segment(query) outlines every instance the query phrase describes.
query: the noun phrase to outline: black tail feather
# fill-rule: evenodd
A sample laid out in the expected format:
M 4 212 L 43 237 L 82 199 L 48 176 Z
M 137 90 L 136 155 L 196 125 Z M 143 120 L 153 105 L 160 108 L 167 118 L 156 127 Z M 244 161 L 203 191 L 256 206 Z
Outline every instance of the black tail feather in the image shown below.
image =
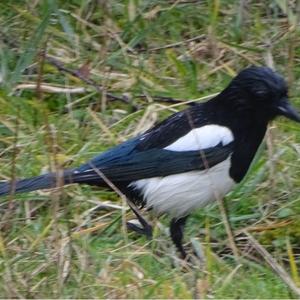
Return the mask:
M 64 172 L 61 176 L 55 173 L 50 173 L 26 179 L 18 180 L 14 182 L 0 182 L 0 196 L 3 196 L 16 193 L 21 193 L 33 191 L 41 189 L 45 189 L 58 187 L 64 185 L 72 183 L 72 175 L 71 177 L 72 171 L 64 171 Z

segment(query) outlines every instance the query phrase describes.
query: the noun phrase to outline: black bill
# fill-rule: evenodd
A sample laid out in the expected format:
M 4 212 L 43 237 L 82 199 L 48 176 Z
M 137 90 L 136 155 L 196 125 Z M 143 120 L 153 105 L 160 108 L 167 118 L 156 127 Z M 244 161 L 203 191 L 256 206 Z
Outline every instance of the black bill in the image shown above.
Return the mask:
M 293 108 L 287 99 L 283 99 L 285 100 L 281 100 L 279 105 L 277 107 L 279 111 L 280 115 L 284 116 L 288 118 L 297 122 L 300 122 L 300 116 L 298 112 L 297 112 L 295 108 Z

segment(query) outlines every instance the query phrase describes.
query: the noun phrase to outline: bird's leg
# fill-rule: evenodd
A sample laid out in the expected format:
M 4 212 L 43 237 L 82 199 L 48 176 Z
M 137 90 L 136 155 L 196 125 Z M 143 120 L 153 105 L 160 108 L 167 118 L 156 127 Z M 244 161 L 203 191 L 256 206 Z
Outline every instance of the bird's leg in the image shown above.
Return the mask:
M 127 224 L 127 228 L 131 230 L 133 230 L 141 234 L 142 234 L 146 235 L 148 239 L 152 239 L 152 227 L 144 218 L 140 213 L 136 207 L 132 202 L 128 200 L 127 202 L 129 206 L 134 213 L 138 220 L 140 224 L 136 224 L 133 222 L 128 221 Z
M 188 216 L 186 216 L 179 219 L 172 218 L 170 225 L 170 232 L 171 238 L 173 242 L 177 248 L 181 255 L 183 259 L 185 259 L 187 255 L 182 244 L 183 234 L 184 227 Z

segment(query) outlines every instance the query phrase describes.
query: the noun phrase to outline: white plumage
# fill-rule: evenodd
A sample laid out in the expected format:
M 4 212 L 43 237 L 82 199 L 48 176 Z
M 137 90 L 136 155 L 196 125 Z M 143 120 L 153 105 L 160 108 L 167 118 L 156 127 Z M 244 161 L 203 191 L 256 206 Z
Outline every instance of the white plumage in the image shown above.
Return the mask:
M 152 208 L 155 213 L 160 214 L 167 213 L 176 219 L 187 215 L 197 208 L 204 206 L 218 197 L 222 197 L 232 189 L 235 183 L 229 175 L 230 163 L 230 156 L 226 160 L 206 170 L 198 171 L 193 171 L 161 177 L 156 177 L 138 180 L 129 185 L 141 191 L 146 202 L 146 207 Z M 213 147 L 221 143 L 225 145 L 233 141 L 233 133 L 226 127 L 215 125 L 207 125 L 200 128 L 196 128 L 192 130 L 187 134 L 165 148 L 172 151 L 194 151 Z
M 233 135 L 230 129 L 226 127 L 218 125 L 206 125 L 199 128 L 192 129 L 189 133 L 183 136 L 168 146 L 163 149 L 174 151 L 194 151 L 208 148 L 213 147 L 221 143 L 224 145 L 229 144 L 233 139 Z

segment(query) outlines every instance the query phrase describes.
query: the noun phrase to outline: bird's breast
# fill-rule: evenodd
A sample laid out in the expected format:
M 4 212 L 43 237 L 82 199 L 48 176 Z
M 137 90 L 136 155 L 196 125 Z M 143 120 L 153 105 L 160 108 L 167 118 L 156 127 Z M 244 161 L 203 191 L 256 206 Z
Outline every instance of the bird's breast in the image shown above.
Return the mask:
M 156 177 L 138 180 L 130 184 L 130 187 L 138 190 L 143 197 L 147 208 L 151 208 L 156 214 L 167 214 L 175 218 L 180 218 L 192 212 L 196 209 L 201 207 L 222 197 L 230 191 L 234 187 L 235 182 L 229 175 L 230 163 L 231 157 L 228 157 L 227 159 L 207 170 L 198 170 L 161 177 Z

